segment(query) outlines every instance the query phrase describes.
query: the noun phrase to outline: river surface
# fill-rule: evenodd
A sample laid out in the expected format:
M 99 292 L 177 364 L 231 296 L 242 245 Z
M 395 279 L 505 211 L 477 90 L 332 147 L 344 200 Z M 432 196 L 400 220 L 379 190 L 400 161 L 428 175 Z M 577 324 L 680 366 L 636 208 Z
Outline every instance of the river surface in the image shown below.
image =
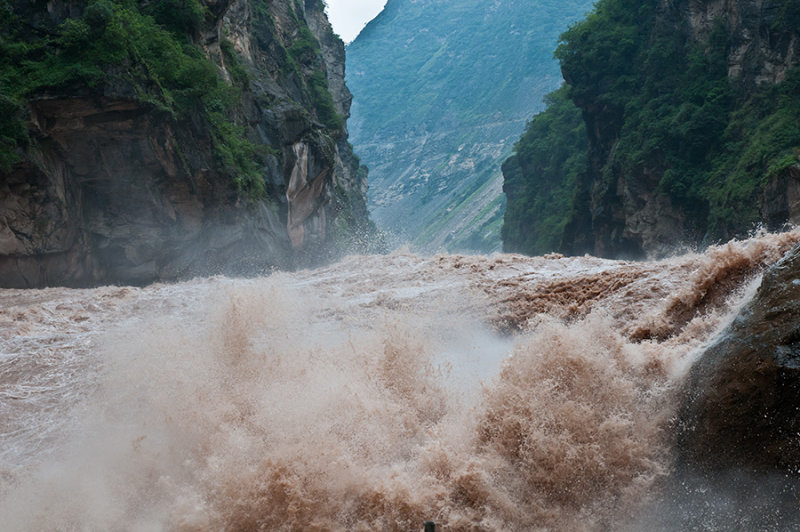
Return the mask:
M 626 262 L 591 258 L 445 255 L 426 257 L 400 252 L 384 256 L 354 256 L 324 268 L 251 279 L 216 277 L 139 288 L 110 286 L 93 289 L 0 290 L 0 513 L 2 530 L 421 530 L 423 521 L 436 521 L 438 530 L 605 530 L 631 527 L 673 465 L 672 430 L 682 382 L 692 362 L 753 294 L 763 268 L 777 261 L 800 237 L 794 232 L 767 235 L 653 262 Z

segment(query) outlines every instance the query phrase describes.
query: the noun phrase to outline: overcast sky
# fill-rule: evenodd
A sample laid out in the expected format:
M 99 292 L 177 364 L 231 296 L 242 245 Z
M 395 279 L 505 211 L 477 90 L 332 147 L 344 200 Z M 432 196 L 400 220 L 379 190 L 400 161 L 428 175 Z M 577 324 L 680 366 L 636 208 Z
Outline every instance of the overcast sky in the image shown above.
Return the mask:
M 334 30 L 342 39 L 345 43 L 349 43 L 355 38 L 366 23 L 375 17 L 382 9 L 387 0 L 326 0 L 328 17 Z

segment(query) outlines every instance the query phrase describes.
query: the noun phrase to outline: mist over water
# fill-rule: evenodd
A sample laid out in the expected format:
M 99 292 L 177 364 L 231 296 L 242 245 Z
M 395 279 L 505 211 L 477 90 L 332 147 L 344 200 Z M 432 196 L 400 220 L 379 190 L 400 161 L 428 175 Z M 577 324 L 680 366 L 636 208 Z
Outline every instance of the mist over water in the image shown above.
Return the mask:
M 554 256 L 531 258 L 513 255 L 420 257 L 399 252 L 385 256 L 354 256 L 326 268 L 245 280 L 218 277 L 143 288 L 0 290 L 0 514 L 8 530 L 420 530 L 424 520 L 434 520 L 445 530 L 608 530 L 630 525 L 672 467 L 672 436 L 668 425 L 676 410 L 682 379 L 702 347 L 720 332 L 754 291 L 762 268 L 778 260 L 800 237 L 794 232 L 753 238 L 657 262 L 628 262 Z

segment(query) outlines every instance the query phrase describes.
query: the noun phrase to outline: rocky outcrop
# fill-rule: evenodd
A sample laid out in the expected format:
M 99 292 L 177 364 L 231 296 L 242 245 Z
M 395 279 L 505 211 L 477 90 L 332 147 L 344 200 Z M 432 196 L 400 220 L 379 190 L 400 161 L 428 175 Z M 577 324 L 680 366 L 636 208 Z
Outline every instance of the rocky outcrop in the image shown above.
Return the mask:
M 787 168 L 773 176 L 768 180 L 763 188 L 759 201 L 761 216 L 769 228 L 780 228 L 785 224 L 800 225 L 800 163 Z
M 729 31 L 728 74 L 730 79 L 751 88 L 763 83 L 779 83 L 785 79 L 787 71 L 798 63 L 800 50 L 800 38 L 796 28 L 792 28 L 798 7 L 791 6 L 791 2 L 739 0 L 685 0 L 665 2 L 664 12 L 687 22 L 692 38 L 700 42 L 706 42 L 718 22 L 724 20 Z M 795 9 L 794 15 L 786 12 Z
M 312 263 L 335 254 L 334 228 L 345 232 L 368 223 L 365 205 L 366 178 L 351 150 L 344 121 L 348 117 L 351 97 L 344 83 L 344 48 L 329 26 L 320 1 L 208 0 L 202 25 L 190 35 L 196 48 L 215 66 L 218 75 L 237 90 L 240 98 L 228 116 L 232 128 L 242 128 L 238 136 L 252 143 L 259 150 L 256 193 L 242 189 L 236 172 L 220 163 L 220 134 L 201 116 L 178 116 L 142 94 L 141 85 L 111 72 L 99 86 L 64 86 L 27 95 L 24 112 L 30 141 L 17 149 L 18 162 L 0 176 L 0 287 L 36 287 L 55 284 L 77 286 L 105 283 L 145 283 L 211 273 L 251 274 Z M 56 27 L 70 17 L 81 17 L 83 6 L 51 1 L 15 7 L 30 26 Z M 339 214 L 344 210 L 349 216 L 343 228 Z M 332 100 L 335 114 L 324 106 Z
M 589 82 L 573 93 L 575 104 L 583 110 L 589 142 L 588 168 L 578 182 L 574 212 L 565 230 L 560 251 L 572 254 L 590 253 L 608 257 L 662 256 L 681 244 L 696 245 L 743 235 L 761 221 L 773 229 L 800 219 L 800 208 L 796 202 L 797 169 L 774 171 L 763 157 L 741 156 L 742 163 L 731 163 L 725 151 L 751 149 L 734 131 L 731 138 L 725 138 L 726 147 L 715 146 L 725 131 L 724 124 L 700 143 L 708 150 L 703 156 L 691 154 L 693 147 L 680 144 L 703 128 L 714 129 L 713 120 L 736 120 L 726 102 L 689 126 L 689 121 L 700 116 L 675 111 L 672 125 L 658 132 L 640 123 L 663 119 L 665 106 L 701 107 L 721 93 L 694 94 L 694 102 L 673 97 L 659 106 L 653 105 L 631 125 L 625 103 L 639 97 L 650 81 L 639 79 L 633 89 L 610 89 L 625 83 L 580 69 L 563 69 L 567 84 L 581 85 L 588 76 L 603 79 L 593 87 Z M 678 35 L 710 58 L 714 47 L 722 49 L 733 101 L 740 105 L 766 87 L 785 81 L 791 69 L 800 65 L 800 34 L 797 26 L 800 10 L 795 3 L 772 0 L 662 0 L 644 3 L 655 14 L 636 30 L 644 32 L 643 47 L 626 60 L 640 72 L 655 65 L 653 41 L 665 35 Z M 752 176 L 751 182 L 741 177 L 724 192 L 715 196 L 714 189 L 722 189 L 732 167 Z M 750 138 L 754 129 L 767 129 L 753 122 L 736 125 Z M 599 71 L 607 67 L 601 60 L 580 64 Z M 644 76 L 669 78 L 673 74 L 656 69 Z M 752 115 L 762 119 L 767 111 L 754 111 Z M 647 97 L 652 101 L 664 95 L 657 92 Z M 641 142 L 642 131 L 653 136 Z M 619 155 L 624 145 L 626 160 Z M 651 149 L 659 143 L 669 147 Z M 714 175 L 704 184 L 705 175 Z
M 800 247 L 796 247 L 766 272 L 757 294 L 716 342 L 700 357 L 691 370 L 679 423 L 679 448 L 682 463 L 697 472 L 707 474 L 729 470 L 784 473 L 796 475 L 800 465 L 800 344 Z
M 683 401 L 674 424 L 677 434 L 675 465 L 645 506 L 625 530 L 795 530 L 800 519 L 797 502 L 800 492 L 800 332 L 800 247 L 796 247 L 766 272 L 756 295 L 740 312 L 734 321 L 700 357 L 691 369 L 684 390 Z
M 289 266 L 289 248 L 281 237 L 283 223 L 277 210 L 264 201 L 247 202 L 212 168 L 210 140 L 173 127 L 168 118 L 134 100 L 102 98 L 57 98 L 30 102 L 31 125 L 38 144 L 27 152 L 28 160 L 16 166 L 0 187 L 0 216 L 3 238 L 0 244 L 0 280 L 4 286 L 29 287 L 58 284 L 85 285 L 103 282 L 144 283 L 159 279 L 172 279 L 209 271 L 253 271 L 268 265 Z

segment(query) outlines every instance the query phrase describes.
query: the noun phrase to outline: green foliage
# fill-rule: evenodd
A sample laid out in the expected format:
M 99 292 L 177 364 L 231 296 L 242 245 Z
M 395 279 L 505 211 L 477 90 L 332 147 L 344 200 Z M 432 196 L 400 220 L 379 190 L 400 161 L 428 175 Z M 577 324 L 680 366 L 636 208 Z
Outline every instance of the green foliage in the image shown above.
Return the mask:
M 307 66 L 313 64 L 319 53 L 319 44 L 307 26 L 302 26 L 298 36 L 292 44 L 287 50 L 290 56 L 297 64 Z
M 308 84 L 312 100 L 319 120 L 328 128 L 334 130 L 341 128 L 344 122 L 343 117 L 336 112 L 325 75 L 320 71 L 316 71 L 308 78 Z
M 122 0 L 96 0 L 89 3 L 80 18 L 69 18 L 42 38 L 32 38 L 14 14 L 3 20 L 0 41 L 0 92 L 19 100 L 46 91 L 85 87 L 93 88 L 117 78 L 135 87 L 140 99 L 170 113 L 178 120 L 203 120 L 210 126 L 220 169 L 230 173 L 239 189 L 255 195 L 264 194 L 257 166 L 257 148 L 244 137 L 243 129 L 231 122 L 240 90 L 221 81 L 216 65 L 209 61 L 189 37 L 199 30 L 206 12 L 197 0 L 164 0 L 144 5 Z M 246 84 L 247 78 L 234 64 L 233 76 L 237 84 Z M 1 150 L 12 144 L 4 138 Z M 7 155 L 0 155 L 5 162 Z
M 0 93 L 0 171 L 8 171 L 14 163 L 18 162 L 19 158 L 15 152 L 16 147 L 27 141 L 27 133 L 22 122 L 19 117 L 22 110 L 21 106 L 14 100 Z
M 587 137 L 580 110 L 567 97 L 567 88 L 563 87 L 546 97 L 547 110 L 535 116 L 530 122 L 526 131 L 515 146 L 515 153 L 503 164 L 504 188 L 507 198 L 507 203 L 502 233 L 504 251 L 519 252 L 538 255 L 559 249 L 564 228 L 569 220 L 573 208 L 574 190 L 577 176 L 586 170 Z
M 682 205 L 698 227 L 704 225 L 708 210 L 707 200 L 703 192 L 703 184 L 714 153 L 719 150 L 727 123 L 727 117 L 733 103 L 733 94 L 727 78 L 727 48 L 726 29 L 719 23 L 704 47 L 686 44 L 679 34 L 665 32 L 651 37 L 649 44 L 643 46 L 638 74 L 633 82 L 641 88 L 625 94 L 628 101 L 625 107 L 612 169 L 615 175 L 622 174 L 630 180 L 641 174 L 644 166 L 663 173 L 657 189 L 670 197 L 674 204 Z
M 800 67 L 789 71 L 785 80 L 777 85 L 763 85 L 757 92 L 730 113 L 719 151 L 714 158 L 704 183 L 703 194 L 709 203 L 709 234 L 715 237 L 722 236 L 745 229 L 742 224 L 751 224 L 758 220 L 757 197 L 768 179 L 791 166 L 800 164 L 800 101 L 797 97 L 800 92 Z
M 256 25 L 256 30 L 255 35 L 258 37 L 262 37 L 267 35 L 271 35 L 274 28 L 274 22 L 270 10 L 270 5 L 267 0 L 252 0 L 250 3 L 250 7 L 254 16 L 254 21 Z
M 800 138 L 800 68 L 789 72 L 786 80 L 778 85 L 764 84 L 747 93 L 731 85 L 728 76 L 729 30 L 721 20 L 716 22 L 706 41 L 698 44 L 686 38 L 688 28 L 660 27 L 655 17 L 657 1 L 601 0 L 593 13 L 564 33 L 556 53 L 568 84 L 565 92 L 580 107 L 588 110 L 602 142 L 619 141 L 612 145 L 595 145 L 595 160 L 605 163 L 594 183 L 625 183 L 629 189 L 654 188 L 685 212 L 700 236 L 712 241 L 745 233 L 758 221 L 758 196 L 768 178 L 799 162 Z M 529 228 L 542 226 L 549 213 L 534 206 L 542 195 L 529 192 L 514 198 L 514 180 L 533 179 L 522 166 L 509 159 L 508 167 L 511 177 L 509 207 L 504 233 L 511 239 L 506 245 L 530 252 L 540 252 L 543 248 L 521 239 L 523 223 Z M 783 2 L 775 27 L 798 27 L 796 17 L 800 16 L 796 2 Z M 531 134 L 547 138 L 535 119 L 520 144 Z M 566 168 L 561 169 L 561 185 L 572 188 L 573 177 Z M 551 101 L 546 115 L 555 115 L 559 102 Z M 572 117 L 560 117 L 563 129 L 571 126 Z M 526 200 L 530 210 L 527 219 L 521 209 Z M 575 156 L 587 150 L 575 145 Z M 654 184 L 651 176 L 662 176 Z
M 344 125 L 344 118 L 337 113 L 330 92 L 327 79 L 322 68 L 319 44 L 307 26 L 302 25 L 298 34 L 294 41 L 287 50 L 287 69 L 291 70 L 302 80 L 304 88 L 320 122 L 330 130 L 338 130 Z
M 206 9 L 196 0 L 159 0 L 148 5 L 144 11 L 145 14 L 152 16 L 157 24 L 177 35 L 196 34 L 199 30 L 206 15 Z
M 241 86 L 245 86 L 250 82 L 250 78 L 241 61 L 236 53 L 232 43 L 228 40 L 223 38 L 220 42 L 220 46 L 225 62 L 227 68 L 235 85 Z
M 576 103 L 599 96 L 601 105 L 608 105 L 616 109 L 624 107 L 630 94 L 637 91 L 637 63 L 648 37 L 647 23 L 654 16 L 656 3 L 652 0 L 604 0 L 596 4 L 595 11 L 589 14 L 586 19 L 570 27 L 561 37 L 561 43 L 555 51 L 555 56 L 560 62 L 569 87 L 568 94 Z
M 800 4 L 795 0 L 783 0 L 778 15 L 775 19 L 774 26 L 777 29 L 784 29 L 797 31 L 800 27 Z
M 276 54 L 285 54 L 283 58 L 282 74 L 286 76 L 295 75 L 307 101 L 314 110 L 320 122 L 327 128 L 334 131 L 343 128 L 344 118 L 336 112 L 324 70 L 324 63 L 322 59 L 319 43 L 306 24 L 299 17 L 296 13 L 301 11 L 302 4 L 298 2 L 293 13 L 299 25 L 299 30 L 293 38 L 292 43 L 285 49 L 276 41 L 271 42 Z M 252 7 L 258 34 L 269 34 L 274 32 L 274 23 L 269 12 L 269 4 L 261 0 L 253 0 Z M 225 42 L 223 42 L 223 52 L 225 52 Z
M 83 20 L 75 22 L 83 22 L 89 26 L 91 33 L 98 36 L 102 34 L 113 18 L 114 10 L 113 4 L 106 0 L 100 0 L 88 5 L 85 11 Z M 76 19 L 67 19 L 73 21 Z
M 215 152 L 223 168 L 235 176 L 234 183 L 238 191 L 246 194 L 253 198 L 259 198 L 264 197 L 266 192 L 265 183 L 257 163 L 263 160 L 264 150 L 260 150 L 257 146 L 246 139 L 244 133 L 244 128 L 226 120 L 222 114 L 212 115 L 216 137 L 215 142 Z

